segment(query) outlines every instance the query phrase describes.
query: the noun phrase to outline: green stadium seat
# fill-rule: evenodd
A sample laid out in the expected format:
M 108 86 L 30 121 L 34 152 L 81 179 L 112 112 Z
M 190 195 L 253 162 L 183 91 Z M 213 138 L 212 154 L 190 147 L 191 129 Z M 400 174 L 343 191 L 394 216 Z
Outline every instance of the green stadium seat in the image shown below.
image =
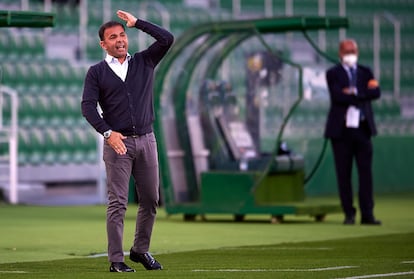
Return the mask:
M 44 136 L 44 144 L 46 148 L 44 149 L 43 156 L 43 163 L 47 165 L 52 165 L 57 163 L 58 153 L 59 152 L 58 147 L 58 141 L 56 133 L 56 129 L 52 127 L 48 127 L 43 130 Z

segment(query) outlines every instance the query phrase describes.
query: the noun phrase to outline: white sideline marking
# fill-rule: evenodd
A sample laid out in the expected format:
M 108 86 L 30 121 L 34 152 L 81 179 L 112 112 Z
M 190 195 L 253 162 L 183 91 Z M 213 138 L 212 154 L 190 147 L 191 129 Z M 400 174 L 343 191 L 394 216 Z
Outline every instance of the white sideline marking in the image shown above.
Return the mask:
M 28 273 L 25 271 L 0 271 L 0 273 L 7 274 L 19 274 Z
M 335 267 L 327 267 L 321 268 L 301 269 L 215 269 L 217 270 L 211 269 L 201 269 L 191 270 L 194 272 L 301 272 L 305 271 L 310 272 L 317 271 L 338 270 L 342 269 L 357 268 L 357 266 L 339 266 Z
M 248 249 L 255 250 L 333 250 L 333 248 L 327 247 L 263 247 L 259 248 L 253 247 L 227 247 L 223 248 L 219 248 L 222 250 L 240 250 L 238 249 L 245 250 L 250 250 Z
M 352 268 L 356 268 L 359 266 L 340 266 L 336 267 L 332 267 L 320 268 L 316 268 L 305 270 L 303 271 L 320 271 L 331 270 L 348 269 Z
M 102 253 L 100 254 L 94 254 L 86 256 L 89 258 L 96 258 L 108 256 L 108 254 L 106 253 Z
M 400 263 L 405 264 L 413 264 L 414 262 L 414 260 L 410 261 L 403 261 Z
M 95 258 L 104 257 L 108 256 L 108 253 L 101 253 L 99 254 L 94 254 L 86 256 L 89 258 Z M 130 252 L 129 251 L 125 252 L 127 251 L 124 251 L 124 256 L 129 256 Z M 155 253 L 150 253 L 153 255 L 155 255 Z
M 368 275 L 356 276 L 351 277 L 337 278 L 338 279 L 357 279 L 372 278 L 387 277 L 391 277 L 403 275 L 409 275 L 414 274 L 414 271 L 409 271 L 407 272 L 397 272 L 393 273 L 377 274 Z

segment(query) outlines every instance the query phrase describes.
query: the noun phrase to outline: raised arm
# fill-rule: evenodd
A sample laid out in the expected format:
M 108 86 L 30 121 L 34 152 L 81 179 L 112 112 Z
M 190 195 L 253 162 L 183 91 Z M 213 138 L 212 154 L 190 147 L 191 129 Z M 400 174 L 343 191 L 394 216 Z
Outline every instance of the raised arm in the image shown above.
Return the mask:
M 145 50 L 142 51 L 143 55 L 151 62 L 153 67 L 155 67 L 165 55 L 173 43 L 174 37 L 170 32 L 163 28 L 150 22 L 144 20 L 138 19 L 130 13 L 120 10 L 118 10 L 117 13 L 118 17 L 126 22 L 127 27 L 135 27 L 146 33 L 155 39 L 156 41 Z
M 119 11 L 118 9 L 117 14 L 118 17 L 126 22 L 126 26 L 130 28 L 135 26 L 135 24 L 137 20 L 137 18 L 128 12 L 120 10 Z

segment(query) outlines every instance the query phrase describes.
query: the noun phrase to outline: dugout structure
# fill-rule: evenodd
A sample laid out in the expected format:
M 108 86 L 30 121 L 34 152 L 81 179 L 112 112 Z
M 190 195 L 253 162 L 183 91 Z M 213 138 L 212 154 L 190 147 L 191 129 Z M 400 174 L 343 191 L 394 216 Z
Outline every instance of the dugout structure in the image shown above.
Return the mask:
M 25 27 L 36 28 L 53 27 L 55 24 L 54 14 L 52 13 L 43 12 L 21 11 L 10 11 L 0 10 L 0 27 Z
M 320 69 L 319 75 L 331 62 L 311 39 L 308 31 L 344 28 L 348 26 L 348 19 L 341 17 L 300 17 L 269 18 L 208 23 L 191 28 L 177 39 L 172 49 L 159 66 L 155 86 L 156 132 L 158 136 L 162 195 L 167 214 L 183 213 L 186 220 L 199 215 L 218 213 L 233 214 L 237 220 L 242 220 L 246 214 L 269 214 L 277 221 L 281 221 L 286 214 L 309 215 L 320 221 L 328 214 L 341 211 L 338 204 L 314 204 L 307 202 L 305 195 L 306 163 L 302 155 L 286 148 L 285 141 L 291 143 L 293 147 L 301 145 L 300 130 L 292 119 L 303 103 L 305 86 L 313 81 L 310 74 L 304 75 L 307 69 Z M 313 160 L 313 167 L 317 167 L 318 158 Z M 321 90 L 313 90 L 315 96 Z

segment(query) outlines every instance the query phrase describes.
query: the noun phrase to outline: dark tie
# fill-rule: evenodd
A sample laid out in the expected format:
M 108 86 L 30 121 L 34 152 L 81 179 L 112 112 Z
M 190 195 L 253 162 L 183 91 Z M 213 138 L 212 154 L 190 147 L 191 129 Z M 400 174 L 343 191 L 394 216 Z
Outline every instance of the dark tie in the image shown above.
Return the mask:
M 351 69 L 350 67 L 350 86 L 356 88 L 356 82 L 357 78 L 356 73 L 356 68 L 352 67 Z M 363 106 L 361 106 L 359 107 L 360 111 L 360 119 L 361 121 L 365 120 L 365 115 Z
M 356 68 L 352 68 L 354 67 L 350 68 L 350 86 L 352 87 L 356 87 Z

